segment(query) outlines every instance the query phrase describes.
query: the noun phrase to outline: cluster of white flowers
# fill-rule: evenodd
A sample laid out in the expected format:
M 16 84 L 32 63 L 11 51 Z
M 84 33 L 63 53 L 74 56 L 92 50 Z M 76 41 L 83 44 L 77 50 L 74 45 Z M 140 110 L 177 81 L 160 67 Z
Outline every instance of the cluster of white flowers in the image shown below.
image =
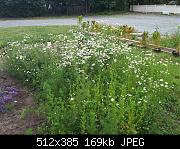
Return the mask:
M 43 42 L 39 42 L 32 44 L 26 44 L 29 42 L 25 42 L 33 37 L 29 35 L 24 36 L 22 42 L 17 41 L 8 43 L 8 51 L 15 50 L 16 52 L 16 59 L 23 60 L 26 58 L 26 53 L 22 52 L 25 50 L 31 50 L 34 48 L 42 49 L 42 52 L 46 53 L 47 51 L 59 57 L 59 62 L 56 63 L 57 68 L 60 68 L 72 65 L 76 66 L 77 70 L 80 74 L 84 74 L 86 79 L 89 79 L 89 77 L 81 67 L 78 68 L 79 65 L 89 64 L 89 61 L 93 61 L 90 64 L 91 69 L 95 69 L 97 65 L 101 67 L 111 65 L 107 62 L 113 58 L 113 62 L 116 63 L 118 62 L 118 56 L 123 54 L 123 60 L 124 58 L 126 63 L 122 64 L 122 73 L 125 75 L 132 74 L 133 72 L 134 79 L 136 83 L 132 89 L 132 90 L 136 90 L 137 87 L 141 88 L 142 91 L 145 95 L 149 93 L 149 91 L 154 92 L 159 90 L 163 88 L 167 89 L 172 87 L 167 81 L 162 78 L 156 78 L 148 71 L 149 67 L 154 67 L 154 72 L 156 67 L 162 68 L 157 70 L 159 74 L 159 76 L 163 76 L 165 74 L 169 74 L 167 66 L 174 63 L 171 59 L 162 59 L 158 61 L 153 52 L 149 50 L 142 50 L 139 55 L 133 52 L 134 49 L 128 46 L 128 45 L 109 35 L 105 35 L 100 33 L 95 35 L 86 33 L 82 31 L 71 30 L 66 34 L 61 34 L 57 35 L 49 34 L 53 41 Z M 27 72 L 26 73 L 31 75 L 32 71 L 36 70 L 23 70 Z M 130 92 L 125 96 L 131 98 L 133 96 Z M 110 99 L 111 101 L 115 101 L 116 97 Z M 141 98 L 137 103 L 142 103 Z M 108 81 L 106 85 L 111 85 Z M 95 83 L 95 80 L 91 80 L 91 81 Z M 70 100 L 74 100 L 73 96 Z M 176 63 L 179 67 L 180 64 Z M 41 41 L 45 41 L 43 38 Z M 21 68 L 17 68 L 18 71 Z

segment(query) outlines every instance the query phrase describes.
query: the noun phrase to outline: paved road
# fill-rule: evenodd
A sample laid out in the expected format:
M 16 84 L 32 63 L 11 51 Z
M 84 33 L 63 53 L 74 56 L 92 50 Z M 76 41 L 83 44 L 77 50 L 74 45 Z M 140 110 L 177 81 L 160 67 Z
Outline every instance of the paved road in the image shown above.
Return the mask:
M 180 26 L 180 16 L 167 16 L 148 14 L 128 14 L 126 15 L 122 15 L 106 16 L 86 17 L 85 16 L 85 20 L 95 20 L 100 22 L 103 23 L 111 25 L 122 25 L 126 24 L 132 26 L 133 26 L 139 31 L 147 31 L 151 33 L 155 30 L 156 27 L 158 27 L 160 32 L 164 34 L 168 33 L 172 33 L 176 31 L 177 30 L 177 26 Z M 48 19 L 20 20 L 4 20 L 6 21 L 0 20 L 0 27 L 7 27 L 26 26 L 38 26 L 57 25 L 73 25 L 77 24 L 77 18 L 51 18 L 53 19 L 48 18 Z

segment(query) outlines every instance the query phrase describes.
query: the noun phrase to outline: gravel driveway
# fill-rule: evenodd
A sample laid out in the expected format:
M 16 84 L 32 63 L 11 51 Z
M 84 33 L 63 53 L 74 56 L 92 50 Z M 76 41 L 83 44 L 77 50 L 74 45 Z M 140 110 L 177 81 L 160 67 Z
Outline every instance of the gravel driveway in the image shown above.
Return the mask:
M 107 16 L 85 17 L 85 20 L 95 20 L 101 22 L 105 24 L 114 25 L 122 25 L 126 24 L 132 26 L 133 26 L 139 31 L 147 31 L 151 33 L 155 30 L 156 27 L 158 27 L 160 32 L 164 34 L 168 33 L 172 33 L 176 31 L 178 26 L 180 25 L 180 16 L 168 16 L 149 14 L 128 14 L 126 15 L 119 15 Z M 73 25 L 77 24 L 77 18 L 73 17 L 75 18 L 50 18 L 44 19 L 18 20 L 0 20 L 0 27 L 7 27 L 26 26 L 38 26 L 57 25 Z

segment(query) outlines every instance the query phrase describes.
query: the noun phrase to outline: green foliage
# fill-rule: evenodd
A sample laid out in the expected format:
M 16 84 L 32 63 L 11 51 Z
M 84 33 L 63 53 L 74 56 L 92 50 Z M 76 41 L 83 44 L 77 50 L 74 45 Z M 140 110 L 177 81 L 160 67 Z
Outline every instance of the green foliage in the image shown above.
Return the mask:
M 129 9 L 128 0 L 122 1 L 115 0 L 118 1 L 115 3 L 108 0 L 83 0 L 85 1 L 79 0 L 30 0 L 0 0 L 0 17 L 30 17 L 39 16 L 54 15 L 71 14 L 69 15 L 80 14 L 85 14 L 88 12 L 101 12 L 106 10 L 110 11 L 111 10 L 129 11 Z M 80 9 L 76 12 L 77 8 L 73 9 L 74 5 L 79 6 L 80 6 Z
M 106 0 L 0 0 L 0 17 L 25 17 L 55 15 L 60 15 L 64 14 L 68 15 L 92 13 L 101 13 L 110 15 L 113 11 L 116 12 L 126 12 L 130 11 L 129 6 L 133 4 L 160 4 L 164 3 L 168 4 L 166 0 L 145 0 L 141 1 L 137 0 L 112 0 L 114 1 Z M 76 5 L 80 6 L 80 8 L 76 13 L 76 9 L 72 8 L 78 6 Z
M 177 32 L 170 36 L 167 35 L 166 37 L 161 39 L 162 45 L 168 47 L 177 48 L 175 49 L 180 50 L 180 31 L 178 30 Z
M 41 133 L 50 134 L 179 134 L 178 127 L 172 121 L 171 117 L 175 117 L 178 110 L 177 102 L 179 98 L 179 79 L 174 80 L 174 77 L 178 78 L 180 73 L 180 61 L 176 58 L 173 62 L 170 56 L 163 57 L 153 54 L 149 49 L 141 50 L 133 48 L 108 35 L 102 33 L 107 32 L 113 34 L 122 30 L 109 27 L 102 27 L 101 31 L 95 34 L 90 34 L 80 30 L 72 30 L 67 33 L 59 34 L 53 34 L 43 42 L 39 42 L 39 40 L 36 36 L 32 36 L 25 42 L 20 41 L 16 42 L 10 42 L 3 50 L 6 52 L 2 56 L 4 60 L 4 69 L 18 78 L 31 88 L 36 90 L 36 98 L 41 115 L 46 118 L 46 121 L 41 129 Z M 175 112 L 170 110 L 174 108 Z
M 84 30 L 88 28 L 88 26 L 87 22 L 83 22 L 82 25 L 82 29 Z
M 9 103 L 5 105 L 5 109 L 9 111 L 13 110 L 15 106 L 13 103 Z
M 22 119 L 26 119 L 25 118 L 29 116 L 27 115 L 37 115 L 38 114 L 38 110 L 37 112 L 36 110 L 29 107 L 27 107 L 27 108 L 22 110 L 20 114 L 20 118 Z
M 124 1 L 116 0 L 112 1 L 108 0 L 91 0 L 90 4 L 91 4 L 92 7 L 95 12 L 100 12 L 113 10 L 128 11 L 129 11 L 129 0 L 122 0 Z
M 82 30 L 83 31 L 92 32 L 93 33 L 94 32 L 95 33 L 104 31 L 103 30 L 103 25 L 102 25 L 99 23 L 93 20 L 93 21 L 82 22 L 80 26 Z
M 101 32 L 102 31 L 102 27 L 103 27 L 101 24 L 95 21 L 92 21 L 92 23 L 90 27 L 90 31 L 93 32 Z
M 40 16 L 45 14 L 46 12 L 46 10 L 44 6 L 46 4 L 45 0 L 12 0 L 9 1 L 5 0 L 0 0 L 0 16 L 5 17 L 25 17 Z
M 33 135 L 33 131 L 32 128 L 28 128 L 26 131 L 26 135 Z
M 78 24 L 81 25 L 83 20 L 83 16 L 81 15 L 82 16 L 78 16 Z
M 153 32 L 152 37 L 154 44 L 156 44 L 158 47 L 160 45 L 161 37 L 160 32 L 157 30 Z
M 142 45 L 146 47 L 147 47 L 148 43 L 148 32 L 146 32 L 144 31 L 142 35 Z
M 123 25 L 122 28 L 122 33 L 123 37 L 130 39 L 131 37 L 131 33 L 132 33 L 136 30 L 134 28 L 126 25 Z

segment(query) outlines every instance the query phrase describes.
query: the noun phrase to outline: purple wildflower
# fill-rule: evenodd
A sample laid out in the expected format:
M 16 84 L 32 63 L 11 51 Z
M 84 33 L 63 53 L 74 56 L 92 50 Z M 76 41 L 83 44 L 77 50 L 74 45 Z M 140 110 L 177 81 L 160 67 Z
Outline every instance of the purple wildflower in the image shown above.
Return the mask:
M 12 98 L 16 95 L 18 95 L 18 91 L 17 88 L 13 87 L 10 87 L 6 84 L 0 84 L 0 112 L 5 112 L 5 107 L 4 109 L 5 104 L 14 99 Z

